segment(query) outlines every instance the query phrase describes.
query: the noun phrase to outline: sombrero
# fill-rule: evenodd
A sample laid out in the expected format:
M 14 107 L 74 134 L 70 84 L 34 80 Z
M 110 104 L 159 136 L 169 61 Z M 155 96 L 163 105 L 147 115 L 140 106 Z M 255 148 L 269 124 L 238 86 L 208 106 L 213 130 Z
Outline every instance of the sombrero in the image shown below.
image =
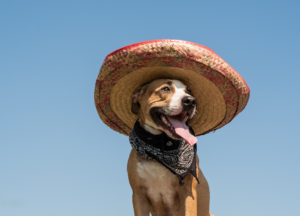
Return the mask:
M 250 93 L 250 89 L 242 77 L 227 63 L 209 48 L 195 43 L 177 40 L 153 40 L 130 45 L 117 50 L 109 54 L 104 61 L 96 81 L 95 94 L 95 104 L 99 115 L 103 122 L 112 129 L 124 135 L 129 135 L 137 119 L 137 115 L 131 113 L 132 97 L 137 88 L 156 79 L 163 78 L 180 80 L 188 86 L 196 100 L 197 106 L 197 114 L 189 123 L 192 127 L 196 136 L 202 135 L 218 129 L 227 124 L 244 109 L 249 99 Z

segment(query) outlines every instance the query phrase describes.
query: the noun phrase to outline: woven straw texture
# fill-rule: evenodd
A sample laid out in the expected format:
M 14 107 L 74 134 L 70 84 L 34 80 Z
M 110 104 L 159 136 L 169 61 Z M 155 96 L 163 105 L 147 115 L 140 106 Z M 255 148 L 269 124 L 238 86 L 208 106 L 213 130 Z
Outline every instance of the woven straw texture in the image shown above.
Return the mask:
M 137 116 L 130 112 L 132 95 L 138 87 L 155 79 L 164 78 L 181 80 L 184 83 L 191 89 L 197 103 L 197 114 L 190 123 L 194 130 L 196 135 L 201 135 L 220 128 L 228 123 L 238 114 L 244 109 L 249 99 L 250 91 L 246 83 L 240 75 L 228 64 L 210 49 L 194 43 L 184 41 L 172 40 L 157 40 L 139 43 L 124 47 L 108 55 L 104 61 L 96 81 L 95 96 L 95 104 L 99 115 L 103 122 L 111 128 L 125 135 L 129 135 L 136 120 Z

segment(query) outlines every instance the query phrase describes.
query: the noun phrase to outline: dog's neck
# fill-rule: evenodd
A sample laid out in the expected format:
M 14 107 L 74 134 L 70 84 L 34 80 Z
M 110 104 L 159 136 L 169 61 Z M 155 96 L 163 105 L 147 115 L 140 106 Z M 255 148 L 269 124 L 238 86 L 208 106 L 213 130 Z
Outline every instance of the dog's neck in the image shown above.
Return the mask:
M 164 133 L 160 130 L 156 129 L 151 126 L 147 124 L 143 121 L 141 120 L 143 119 L 139 118 L 139 122 L 141 126 L 142 127 L 148 132 L 154 135 L 158 135 Z

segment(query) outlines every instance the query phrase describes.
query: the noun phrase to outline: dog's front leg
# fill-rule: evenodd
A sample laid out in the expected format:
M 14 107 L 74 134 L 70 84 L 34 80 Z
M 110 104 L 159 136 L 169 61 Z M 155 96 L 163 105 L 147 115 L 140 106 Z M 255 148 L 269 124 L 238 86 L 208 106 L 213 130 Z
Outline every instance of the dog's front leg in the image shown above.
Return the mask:
M 134 191 L 133 194 L 133 204 L 135 216 L 149 216 L 150 212 L 150 204 L 148 199 L 145 193 L 141 191 Z
M 197 201 L 198 198 L 196 188 L 198 184 L 197 180 L 191 175 L 193 174 L 189 174 L 185 179 L 185 185 L 183 186 L 179 186 L 179 192 L 181 203 L 183 204 L 182 207 L 182 213 L 179 215 L 186 216 L 198 216 Z
M 133 192 L 132 198 L 135 216 L 149 216 L 150 212 L 150 205 L 149 200 L 146 194 L 145 188 L 143 185 L 143 180 L 140 176 L 137 170 L 138 170 L 138 164 L 143 160 L 141 156 L 139 156 L 137 152 L 134 150 L 132 150 L 129 157 L 128 164 L 127 168 L 129 181 Z
M 193 194 L 193 196 L 188 196 L 185 201 L 185 206 L 184 213 L 185 211 L 184 215 L 187 216 L 197 216 L 197 195 L 195 191 Z

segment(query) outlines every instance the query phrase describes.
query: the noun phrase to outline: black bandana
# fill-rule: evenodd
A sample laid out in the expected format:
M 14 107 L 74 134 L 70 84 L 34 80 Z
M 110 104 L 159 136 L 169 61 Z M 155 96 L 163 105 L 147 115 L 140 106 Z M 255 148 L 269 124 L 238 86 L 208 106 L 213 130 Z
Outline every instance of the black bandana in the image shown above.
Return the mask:
M 179 183 L 182 187 L 184 184 L 183 179 L 190 173 L 196 178 L 199 183 L 196 173 L 196 151 L 197 149 L 196 144 L 191 146 L 184 140 L 174 140 L 169 137 L 164 133 L 158 135 L 154 135 L 148 132 L 140 126 L 139 122 L 137 120 L 129 137 L 130 143 L 133 148 L 145 159 L 154 159 L 160 163 L 168 169 L 179 178 Z M 190 132 L 194 135 L 194 132 L 190 126 L 189 127 Z

